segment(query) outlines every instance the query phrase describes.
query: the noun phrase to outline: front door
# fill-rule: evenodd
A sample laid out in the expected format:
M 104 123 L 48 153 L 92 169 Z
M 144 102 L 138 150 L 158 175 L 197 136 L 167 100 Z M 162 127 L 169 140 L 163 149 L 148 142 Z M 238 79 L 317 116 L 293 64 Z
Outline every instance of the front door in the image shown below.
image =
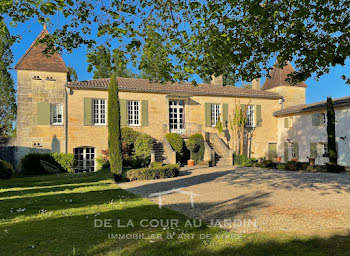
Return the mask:
M 269 160 L 275 161 L 277 157 L 277 143 L 269 143 Z
M 170 100 L 169 103 L 169 128 L 171 133 L 185 134 L 184 133 L 184 101 L 182 100 Z

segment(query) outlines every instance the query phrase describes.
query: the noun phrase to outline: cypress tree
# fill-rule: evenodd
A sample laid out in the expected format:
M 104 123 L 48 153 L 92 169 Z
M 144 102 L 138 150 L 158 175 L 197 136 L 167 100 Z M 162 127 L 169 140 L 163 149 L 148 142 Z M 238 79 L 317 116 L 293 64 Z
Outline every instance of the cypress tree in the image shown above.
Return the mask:
M 120 118 L 120 109 L 118 95 L 118 86 L 116 78 L 113 74 L 110 80 L 108 92 L 108 143 L 110 158 L 110 162 L 111 172 L 113 173 L 115 181 L 120 181 L 122 176 L 122 162 L 121 141 Z
M 337 152 L 336 143 L 335 124 L 335 116 L 334 105 L 332 100 L 330 96 L 327 99 L 327 124 L 328 144 L 328 153 L 329 159 L 331 164 L 337 164 Z

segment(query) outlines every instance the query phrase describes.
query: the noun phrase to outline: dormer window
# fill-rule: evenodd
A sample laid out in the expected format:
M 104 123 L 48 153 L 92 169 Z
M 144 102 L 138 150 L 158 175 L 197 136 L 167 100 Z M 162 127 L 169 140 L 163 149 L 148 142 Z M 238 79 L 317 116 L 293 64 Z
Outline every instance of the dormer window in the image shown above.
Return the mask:
M 41 79 L 39 75 L 36 75 L 32 78 L 35 80 L 41 80 Z

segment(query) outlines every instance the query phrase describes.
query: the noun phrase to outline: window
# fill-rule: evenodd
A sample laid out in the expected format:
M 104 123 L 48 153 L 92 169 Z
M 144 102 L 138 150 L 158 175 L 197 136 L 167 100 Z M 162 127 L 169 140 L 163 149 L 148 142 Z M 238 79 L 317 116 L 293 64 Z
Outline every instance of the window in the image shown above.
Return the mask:
M 55 125 L 59 125 L 63 124 L 63 105 L 61 104 L 52 104 L 51 107 L 51 124 Z
M 246 126 L 249 127 L 254 127 L 254 106 L 250 105 L 248 105 L 246 116 L 247 120 L 246 121 Z
M 326 113 L 322 113 L 321 116 L 321 124 L 326 124 L 327 122 L 327 117 Z
M 292 158 L 296 158 L 296 147 L 295 143 L 291 143 L 291 156 Z
M 74 149 L 74 155 L 76 162 L 77 166 L 75 167 L 79 170 L 84 171 L 94 171 L 95 169 L 95 148 L 89 147 L 80 147 Z
M 131 126 L 138 126 L 140 123 L 139 112 L 140 114 L 139 107 L 139 102 L 137 101 L 127 101 L 128 117 L 128 125 Z
M 220 105 L 218 104 L 211 104 L 211 123 L 212 127 L 215 127 L 217 124 L 219 120 L 220 116 Z
M 106 111 L 105 100 L 103 99 L 94 99 L 93 102 L 93 123 L 96 125 L 102 125 L 106 124 Z
M 323 145 L 323 157 L 328 157 L 328 145 L 329 144 L 325 143 Z
M 289 120 L 289 128 L 293 127 L 293 117 L 290 117 Z

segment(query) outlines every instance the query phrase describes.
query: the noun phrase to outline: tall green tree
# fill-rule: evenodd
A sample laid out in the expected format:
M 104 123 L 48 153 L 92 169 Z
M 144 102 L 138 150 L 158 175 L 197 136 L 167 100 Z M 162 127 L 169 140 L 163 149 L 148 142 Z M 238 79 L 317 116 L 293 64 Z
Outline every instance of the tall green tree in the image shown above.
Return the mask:
M 127 68 L 128 62 L 124 52 L 118 49 L 113 49 L 112 54 L 108 47 L 101 45 L 96 49 L 89 51 L 87 55 L 88 67 L 88 72 L 93 72 L 93 79 L 102 78 L 109 78 L 113 73 L 118 77 L 136 77 L 138 76 L 131 71 Z
M 328 145 L 328 153 L 329 159 L 331 164 L 337 164 L 337 156 L 336 137 L 336 130 L 335 128 L 336 120 L 333 101 L 331 97 L 327 97 L 327 125 Z
M 10 66 L 13 60 L 13 56 L 10 47 L 10 43 L 11 37 L 6 27 L 6 33 L 0 35 L 1 40 L 0 41 L 0 137 L 10 137 L 13 133 L 13 126 L 15 121 L 16 115 L 16 100 L 15 95 L 14 82 L 9 72 Z
M 121 139 L 120 114 L 120 110 L 118 94 L 118 86 L 116 77 L 113 75 L 111 76 L 108 92 L 108 144 L 110 159 L 110 163 L 111 171 L 114 175 L 115 181 L 120 181 L 122 176 L 122 164 Z
M 77 81 L 78 79 L 78 75 L 75 69 L 71 66 L 69 66 L 68 69 L 68 81 Z

